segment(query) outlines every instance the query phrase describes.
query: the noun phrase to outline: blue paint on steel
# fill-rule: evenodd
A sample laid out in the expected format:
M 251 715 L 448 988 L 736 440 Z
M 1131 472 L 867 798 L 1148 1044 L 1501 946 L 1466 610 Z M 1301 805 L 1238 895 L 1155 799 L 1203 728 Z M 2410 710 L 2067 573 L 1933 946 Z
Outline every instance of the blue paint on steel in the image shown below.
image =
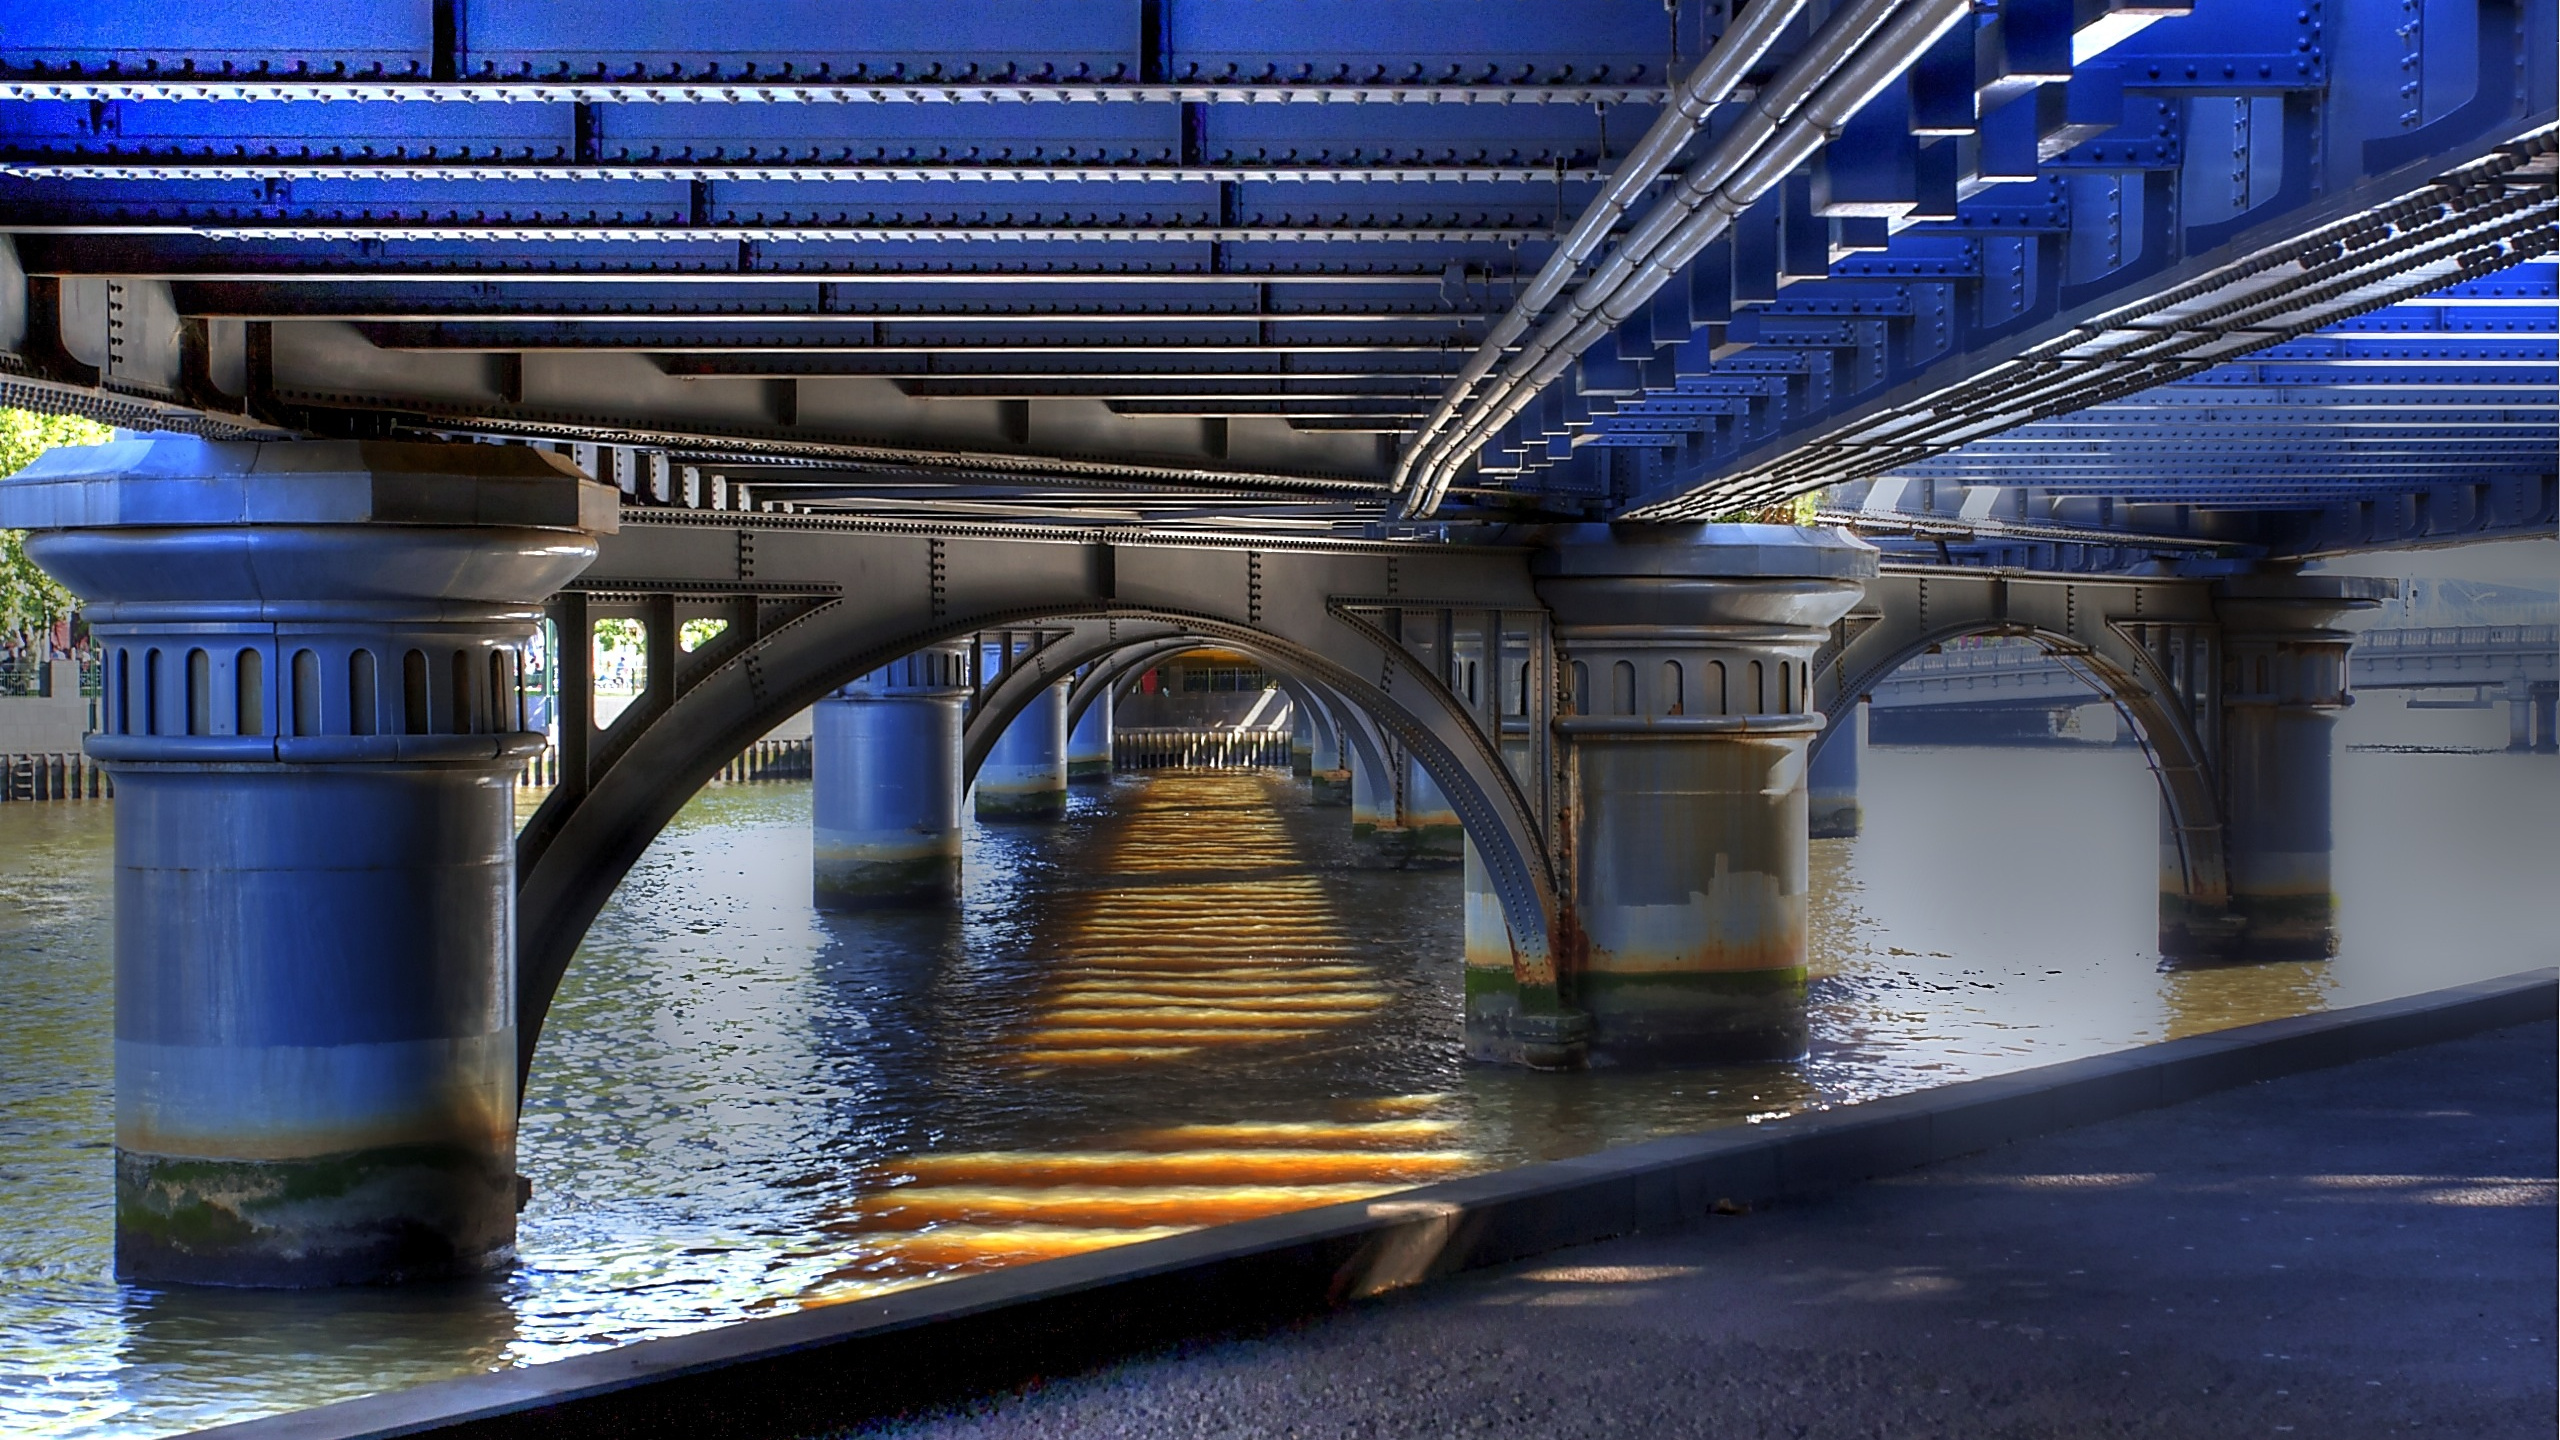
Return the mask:
M 964 702 L 967 696 L 965 650 L 941 645 L 917 652 L 846 686 L 813 708 L 813 888 L 819 904 L 846 908 L 941 901 L 957 896 L 961 861 L 960 801 Z
M 995 743 L 974 782 L 976 812 L 981 820 L 1034 820 L 1055 818 L 1064 813 L 1068 783 L 1066 703 L 1067 680 L 1041 689 L 1015 717 Z
M 79 6 L 0 0 L 0 180 L 22 269 L 40 277 L 167 276 L 173 321 L 262 326 L 338 317 L 415 369 L 371 399 L 333 398 L 285 423 L 377 427 L 447 394 L 462 356 L 631 351 L 688 377 L 890 376 L 915 400 L 1095 399 L 1123 415 L 1280 418 L 1302 430 L 1411 434 L 1726 27 L 1726 6 L 1694 0 L 1519 5 L 1010 0 L 927 22 L 894 0 L 735 14 L 664 2 L 511 7 L 258 0 L 212 12 L 167 0 Z M 2406 394 L 2402 424 L 2359 433 L 2352 465 L 2261 466 L 2253 427 L 2179 425 L 2186 451 L 2164 457 L 2131 432 L 2085 437 L 2096 463 L 2057 473 L 2058 488 L 2221 511 L 2321 517 L 2328 506 L 2548 466 L 2549 326 L 2464 310 L 2381 312 L 2314 294 L 2333 272 L 2404 291 L 2483 283 L 2550 248 L 2554 25 L 2550 0 L 2451 0 L 2414 19 L 2402 0 L 2195 0 L 2194 5 L 1998 0 L 1927 45 L 1881 55 L 1883 82 L 1751 204 L 1512 417 L 1464 447 L 1473 474 L 1447 507 L 1678 518 L 1745 508 L 1851 474 L 1987 481 L 2067 411 L 2122 404 L 2123 375 L 2034 385 L 2009 439 L 1963 441 L 2001 367 L 2025 350 L 2138 310 L 2214 265 L 2297 246 L 2304 305 L 2213 329 L 2140 383 L 2278 390 L 2312 416 L 2351 383 Z M 2544 430 L 2445 434 L 2435 387 L 2450 373 L 2538 397 Z M 1707 136 L 1728 135 L 1846 6 L 1794 27 L 1702 115 Z M 2410 200 L 2434 176 L 2537 133 L 2513 165 Z M 118 361 L 41 353 L 35 371 L 91 387 Z M 1372 494 L 1331 507 L 1344 522 L 1375 514 Z M 1884 447 L 1858 423 L 1898 415 Z
M 29 553 L 81 594 L 107 663 L 101 728 L 88 747 L 117 777 L 116 971 L 118 1270 L 139 1280 L 298 1285 L 465 1274 L 504 1264 L 512 1254 L 517 1100 L 513 778 L 543 739 L 528 727 L 523 658 L 543 600 L 593 560 L 595 531 L 613 528 L 610 496 L 544 455 L 485 447 L 224 444 L 177 437 L 53 452 L 0 486 L 0 524 L 30 530 Z

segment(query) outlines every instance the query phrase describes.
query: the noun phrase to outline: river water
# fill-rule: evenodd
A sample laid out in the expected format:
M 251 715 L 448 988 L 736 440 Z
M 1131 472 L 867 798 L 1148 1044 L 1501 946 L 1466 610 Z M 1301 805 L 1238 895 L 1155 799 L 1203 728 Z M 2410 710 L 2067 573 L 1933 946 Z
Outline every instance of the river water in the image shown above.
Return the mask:
M 808 788 L 780 783 L 707 789 L 651 849 L 591 933 L 553 1013 L 525 1109 L 520 1162 L 534 1184 L 515 1272 L 477 1285 L 286 1294 L 121 1287 L 111 1278 L 109 804 L 0 805 L 0 1213 L 0 1432 L 45 1435 L 160 1434 L 644 1338 L 1660 1134 L 1789 1113 L 2319 1008 L 2364 1002 L 2553 963 L 2549 827 L 2560 769 L 2548 756 L 2345 752 L 2336 766 L 2343 951 L 2332 962 L 2162 973 L 2155 952 L 2156 790 L 2136 751 L 2103 749 L 1878 749 L 1866 755 L 1864 837 L 1815 843 L 1814 1051 L 1802 1064 L 1650 1075 L 1533 1076 L 1460 1063 L 1458 885 L 1455 873 L 1360 869 L 1344 811 L 1310 809 L 1301 783 L 1263 773 L 1163 773 L 1083 792 L 1062 824 L 971 832 L 965 905 L 954 914 L 837 916 L 810 907 Z

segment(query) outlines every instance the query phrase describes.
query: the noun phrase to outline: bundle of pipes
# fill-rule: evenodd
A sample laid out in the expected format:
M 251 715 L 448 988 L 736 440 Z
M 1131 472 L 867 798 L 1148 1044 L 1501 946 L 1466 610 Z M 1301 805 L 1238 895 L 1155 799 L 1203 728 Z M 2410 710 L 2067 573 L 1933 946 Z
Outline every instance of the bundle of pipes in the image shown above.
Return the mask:
M 1809 0 L 1761 0 L 1709 52 L 1516 303 L 1468 362 L 1400 464 L 1394 488 L 1402 515 L 1425 515 L 1434 510 L 1454 477 L 1485 440 L 1525 408 L 1588 348 L 1635 316 L 1659 289 L 1903 73 L 1910 62 L 1970 13 L 1970 0 L 1854 0 L 1825 22 L 1779 77 L 1760 91 L 1743 117 L 1652 207 L 1555 314 L 1547 313 L 1642 195 L 1652 188 L 1806 8 Z

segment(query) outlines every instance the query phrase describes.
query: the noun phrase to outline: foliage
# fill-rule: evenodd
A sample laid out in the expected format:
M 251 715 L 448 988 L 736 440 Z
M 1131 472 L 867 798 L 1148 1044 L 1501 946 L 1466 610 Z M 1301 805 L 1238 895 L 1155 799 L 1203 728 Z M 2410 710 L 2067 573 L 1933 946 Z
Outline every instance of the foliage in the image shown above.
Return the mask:
M 1819 492 L 1810 492 L 1788 499 L 1754 508 L 1739 510 L 1715 517 L 1719 523 L 1757 523 L 1808 526 L 1815 524 L 1819 508 Z
M 594 621 L 594 637 L 599 658 L 608 657 L 618 652 L 629 652 L 635 655 L 645 655 L 646 647 L 645 627 L 640 620 L 631 618 L 607 618 Z
M 727 631 L 729 621 L 719 618 L 700 617 L 684 621 L 679 629 L 679 648 L 687 654 L 695 652 Z
M 23 549 L 23 532 L 0 530 L 0 634 L 30 638 L 76 610 L 78 600 L 35 566 Z M 104 443 L 112 433 L 107 427 L 81 417 L 44 415 L 13 409 L 0 409 L 0 475 L 14 474 L 47 451 L 58 446 Z

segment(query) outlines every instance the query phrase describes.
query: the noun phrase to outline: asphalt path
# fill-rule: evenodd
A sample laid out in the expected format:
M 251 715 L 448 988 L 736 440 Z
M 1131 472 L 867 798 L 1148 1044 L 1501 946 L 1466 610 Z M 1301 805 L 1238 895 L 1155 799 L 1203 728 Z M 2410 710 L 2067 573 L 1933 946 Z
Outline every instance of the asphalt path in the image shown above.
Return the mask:
M 1943 1437 L 2377 1436 L 2428 1434 L 2547 1439 L 2560 1431 L 2554 1380 L 2560 1259 L 2554 1178 L 2560 1030 L 2545 1022 L 2272 1081 L 1697 1227 L 1588 1246 L 1424 1287 L 1278 1330 L 1163 1351 L 952 1410 L 852 1432 L 914 1440 L 1132 1436 Z

